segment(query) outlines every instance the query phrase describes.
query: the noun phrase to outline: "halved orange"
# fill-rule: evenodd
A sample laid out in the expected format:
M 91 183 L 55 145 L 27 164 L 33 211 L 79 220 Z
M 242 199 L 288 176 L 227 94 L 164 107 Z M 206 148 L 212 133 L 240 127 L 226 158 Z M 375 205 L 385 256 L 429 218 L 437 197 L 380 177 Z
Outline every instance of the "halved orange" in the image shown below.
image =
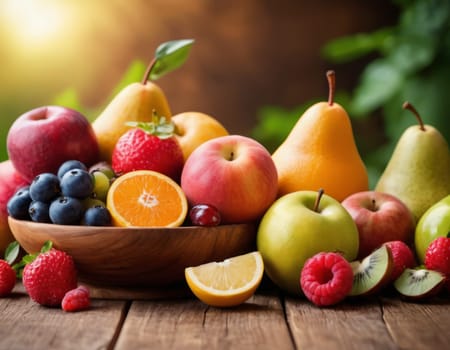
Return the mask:
M 193 267 L 189 267 L 185 269 L 185 277 L 188 285 L 194 295 L 206 304 L 218 307 L 229 307 L 238 305 L 243 303 L 253 295 L 260 284 L 263 276 L 264 268 L 263 260 L 259 252 L 256 251 L 245 254 L 229 258 L 221 262 L 212 262 Z
M 129 227 L 129 226 L 152 227 L 176 227 L 181 225 L 184 221 L 188 210 L 188 206 L 186 197 L 180 186 L 174 181 L 166 175 L 154 171 L 146 170 L 140 170 L 127 173 L 117 178 L 112 184 L 108 192 L 107 199 L 107 207 L 110 212 L 115 226 Z

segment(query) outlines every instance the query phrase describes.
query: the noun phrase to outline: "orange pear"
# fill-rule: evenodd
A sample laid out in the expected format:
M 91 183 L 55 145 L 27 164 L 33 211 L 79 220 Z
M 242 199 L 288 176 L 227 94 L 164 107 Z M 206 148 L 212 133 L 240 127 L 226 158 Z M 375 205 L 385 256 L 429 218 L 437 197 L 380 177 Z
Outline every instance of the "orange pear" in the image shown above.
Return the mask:
M 182 149 L 185 161 L 187 159 L 194 149 L 204 142 L 217 137 L 224 136 L 229 134 L 225 128 L 218 120 L 211 116 L 204 113 L 191 111 L 192 112 L 185 112 L 172 116 L 172 120 L 175 125 L 175 135 Z
M 313 105 L 304 112 L 285 140 L 272 155 L 274 161 L 278 171 L 279 181 L 279 196 L 299 190 L 317 190 L 322 187 L 326 193 L 340 202 L 351 194 L 356 192 L 368 190 L 368 176 L 366 168 L 360 156 L 355 142 L 350 119 L 347 113 L 342 106 L 334 102 L 335 76 L 334 71 L 328 71 L 327 76 L 329 84 L 329 97 L 328 102 L 320 102 Z
M 137 122 L 151 122 L 154 110 L 159 116 L 163 116 L 169 121 L 171 117 L 171 111 L 165 95 L 161 88 L 153 82 L 149 80 L 149 75 L 154 61 L 152 61 L 149 66 L 141 82 L 136 82 L 129 85 L 122 89 L 112 100 L 102 113 L 93 121 L 92 125 L 98 141 L 101 160 L 111 162 L 111 158 L 112 152 L 117 141 L 130 127 L 125 124 L 130 121 Z

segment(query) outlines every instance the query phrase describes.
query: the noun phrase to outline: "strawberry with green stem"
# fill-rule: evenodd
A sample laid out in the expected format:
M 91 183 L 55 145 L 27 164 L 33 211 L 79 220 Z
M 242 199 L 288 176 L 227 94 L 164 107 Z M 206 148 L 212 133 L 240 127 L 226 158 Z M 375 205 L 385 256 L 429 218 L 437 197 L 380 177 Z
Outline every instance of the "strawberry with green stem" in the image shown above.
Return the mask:
M 128 122 L 127 125 L 134 127 L 120 137 L 115 146 L 112 156 L 112 167 L 115 173 L 120 175 L 131 171 L 140 170 L 153 170 L 168 176 L 178 183 L 184 163 L 183 151 L 174 135 L 175 125 L 163 116 L 159 116 L 154 112 L 152 118 L 152 122 L 147 123 L 143 122 Z
M 0 260 L 0 298 L 9 295 L 12 291 L 16 283 L 16 269 L 14 263 L 16 261 L 19 254 L 20 248 L 19 244 L 17 242 L 13 242 L 8 245 L 5 251 L 5 258 Z

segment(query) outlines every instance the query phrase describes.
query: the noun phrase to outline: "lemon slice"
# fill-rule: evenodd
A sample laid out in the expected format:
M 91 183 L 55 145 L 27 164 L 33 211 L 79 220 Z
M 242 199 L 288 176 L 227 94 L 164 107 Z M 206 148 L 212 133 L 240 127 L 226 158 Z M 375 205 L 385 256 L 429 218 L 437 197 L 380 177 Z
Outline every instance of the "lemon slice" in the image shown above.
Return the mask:
M 185 276 L 188 286 L 197 298 L 209 305 L 219 307 L 229 307 L 238 305 L 243 303 L 253 295 L 258 287 L 262 279 L 264 271 L 263 259 L 258 251 L 249 253 L 229 258 L 221 262 L 212 262 L 193 267 L 189 267 L 185 269 Z

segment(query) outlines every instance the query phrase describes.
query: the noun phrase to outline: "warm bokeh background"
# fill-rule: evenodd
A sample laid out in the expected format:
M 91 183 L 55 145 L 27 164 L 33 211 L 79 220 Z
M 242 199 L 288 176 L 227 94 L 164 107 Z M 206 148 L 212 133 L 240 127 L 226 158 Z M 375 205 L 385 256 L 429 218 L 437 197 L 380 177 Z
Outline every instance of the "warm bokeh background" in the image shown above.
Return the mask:
M 215 116 L 233 133 L 249 134 L 257 120 L 258 112 L 264 105 L 275 105 L 290 108 L 327 94 L 325 71 L 330 68 L 336 68 L 339 87 L 351 88 L 355 83 L 364 65 L 364 60 L 333 67 L 321 57 L 320 51 L 324 44 L 335 38 L 351 34 L 369 31 L 396 22 L 398 9 L 389 1 L 343 0 L 339 1 L 239 0 L 83 0 L 71 1 L 49 0 L 0 0 L 0 159 L 6 159 L 5 141 L 9 125 L 22 113 L 32 108 L 52 103 L 55 96 L 68 89 L 74 89 L 83 105 L 95 110 L 104 106 L 111 92 L 134 59 L 149 61 L 159 43 L 173 39 L 192 38 L 196 40 L 187 62 L 179 69 L 161 78 L 158 83 L 164 90 L 174 113 L 190 110 L 201 111 Z M 88 115 L 89 120 L 97 115 Z

